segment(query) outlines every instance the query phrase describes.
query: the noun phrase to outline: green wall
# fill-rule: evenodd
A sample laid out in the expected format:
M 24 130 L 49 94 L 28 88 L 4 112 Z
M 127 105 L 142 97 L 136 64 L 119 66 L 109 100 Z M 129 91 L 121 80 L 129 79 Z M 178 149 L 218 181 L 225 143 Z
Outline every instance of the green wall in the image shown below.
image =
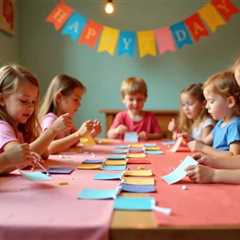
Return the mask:
M 19 27 L 20 37 L 19 42 L 20 46 L 19 50 L 20 62 L 32 70 L 40 79 L 43 93 L 45 91 L 52 76 L 58 73 L 64 72 L 78 78 L 86 85 L 88 89 L 80 110 L 77 114 L 75 121 L 82 121 L 89 118 L 98 118 L 104 123 L 103 114 L 99 113 L 99 109 L 108 108 L 123 108 L 119 93 L 121 81 L 129 76 L 135 75 L 142 77 L 147 81 L 149 90 L 149 98 L 145 107 L 151 109 L 177 109 L 179 91 L 189 83 L 203 81 L 211 74 L 231 64 L 240 51 L 240 14 L 233 16 L 230 22 L 196 44 L 179 49 L 175 52 L 155 57 L 146 57 L 142 59 L 138 57 L 131 58 L 127 56 L 111 56 L 106 53 L 99 53 L 94 49 L 79 45 L 68 38 L 63 36 L 52 27 L 54 26 L 44 21 L 57 2 L 56 0 L 19 0 L 19 10 L 20 18 Z M 171 25 L 180 21 L 194 13 L 209 0 L 115 0 L 117 10 L 113 16 L 107 16 L 103 11 L 103 0 L 66 0 L 66 2 L 82 15 L 92 19 L 99 23 L 123 30 L 148 30 Z M 240 7 L 239 0 L 232 1 Z
M 16 27 L 15 29 L 16 31 L 14 35 L 11 35 L 3 31 L 0 31 L 0 47 L 1 51 L 0 58 L 0 65 L 6 64 L 9 63 L 18 62 L 19 60 L 19 21 L 18 16 L 19 18 L 18 11 L 18 2 L 16 2 Z

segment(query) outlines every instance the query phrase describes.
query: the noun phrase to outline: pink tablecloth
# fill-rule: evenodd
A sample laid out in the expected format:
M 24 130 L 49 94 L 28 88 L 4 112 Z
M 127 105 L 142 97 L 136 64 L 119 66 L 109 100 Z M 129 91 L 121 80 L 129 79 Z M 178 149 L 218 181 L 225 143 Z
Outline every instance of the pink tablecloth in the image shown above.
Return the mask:
M 21 176 L 14 175 L 0 178 L 0 240 L 17 240 L 21 239 L 28 240 L 48 240 L 58 239 L 71 240 L 90 239 L 94 240 L 107 238 L 107 234 L 109 229 L 113 207 L 113 200 L 78 200 L 77 197 L 80 191 L 85 187 L 110 189 L 118 187 L 119 181 L 94 181 L 93 178 L 97 171 L 76 171 L 70 175 L 53 176 L 53 182 L 36 183 L 26 180 Z M 108 152 L 108 147 L 100 153 L 102 157 Z M 61 182 L 67 182 L 67 185 L 60 185 Z

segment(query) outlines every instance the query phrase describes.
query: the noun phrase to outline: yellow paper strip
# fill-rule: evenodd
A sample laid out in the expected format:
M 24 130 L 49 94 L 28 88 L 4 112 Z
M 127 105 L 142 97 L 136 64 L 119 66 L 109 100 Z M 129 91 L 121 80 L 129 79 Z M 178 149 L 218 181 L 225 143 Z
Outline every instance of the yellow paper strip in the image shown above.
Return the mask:
M 131 153 L 126 156 L 129 158 L 144 158 L 147 156 L 143 153 Z
M 154 178 L 152 177 L 124 177 L 123 179 L 124 183 L 128 184 L 139 185 L 154 185 Z
M 104 163 L 105 165 L 114 166 L 126 165 L 128 163 L 124 160 L 106 160 Z
M 101 169 L 102 168 L 102 164 L 91 164 L 83 163 L 81 164 L 76 168 L 80 169 L 93 170 L 97 169 Z
M 126 176 L 151 176 L 153 175 L 151 170 L 143 169 L 145 170 L 128 170 L 123 174 Z

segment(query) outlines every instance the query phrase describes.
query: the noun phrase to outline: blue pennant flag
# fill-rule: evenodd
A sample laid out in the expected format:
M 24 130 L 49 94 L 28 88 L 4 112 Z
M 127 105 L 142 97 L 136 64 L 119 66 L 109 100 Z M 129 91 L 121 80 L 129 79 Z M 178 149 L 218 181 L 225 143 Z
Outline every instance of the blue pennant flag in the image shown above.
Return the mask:
M 136 33 L 134 32 L 128 32 L 124 31 L 126 32 L 121 32 L 120 34 L 118 48 L 118 54 L 121 55 L 126 53 L 133 57 L 136 46 Z
M 185 22 L 180 22 L 170 26 L 170 28 L 172 32 L 174 39 L 175 39 L 177 48 L 181 48 L 185 45 L 189 44 L 189 45 L 193 44 L 192 40 L 188 31 L 184 23 Z
M 75 41 L 78 39 L 81 32 L 86 24 L 87 18 L 82 16 L 78 13 L 74 12 L 76 13 L 73 13 L 71 17 L 70 17 L 62 30 L 62 34 L 65 35 L 69 35 L 72 40 Z

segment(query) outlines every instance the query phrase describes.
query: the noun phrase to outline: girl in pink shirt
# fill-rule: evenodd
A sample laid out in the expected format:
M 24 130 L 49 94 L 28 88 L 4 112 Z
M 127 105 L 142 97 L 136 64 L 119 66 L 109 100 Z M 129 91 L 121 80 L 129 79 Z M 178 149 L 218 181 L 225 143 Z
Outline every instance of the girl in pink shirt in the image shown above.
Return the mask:
M 14 147 L 23 143 L 28 143 L 30 151 L 35 152 L 41 155 L 46 152 L 49 144 L 55 137 L 60 132 L 69 127 L 70 123 L 70 118 L 66 115 L 60 117 L 51 128 L 43 134 L 40 135 L 40 130 L 37 117 L 39 98 L 39 86 L 37 78 L 27 70 L 20 66 L 12 64 L 13 65 L 7 65 L 0 68 L 0 146 L 0 153 L 7 151 Z M 3 171 L 8 172 L 11 170 L 18 168 L 20 166 L 15 161 L 11 162 L 6 159 L 9 164 L 10 168 Z M 19 156 L 19 161 L 24 160 L 25 162 L 25 158 Z M 5 166 L 7 165 L 5 161 Z
M 135 77 L 131 77 L 127 79 L 122 82 L 121 90 L 122 100 L 128 110 L 121 112 L 117 114 L 110 129 L 107 134 L 109 138 L 123 138 L 124 132 L 132 131 L 137 132 L 140 140 L 159 139 L 161 136 L 160 132 L 160 128 L 157 120 L 153 113 L 149 112 L 143 110 L 145 102 L 147 98 L 147 86 L 144 80 L 140 78 Z
M 86 91 L 86 87 L 78 80 L 72 77 L 67 75 L 62 74 L 54 77 L 51 82 L 49 86 L 40 109 L 40 118 L 42 130 L 44 131 L 54 124 L 54 123 L 59 116 L 67 113 L 71 115 L 71 118 L 76 113 L 80 105 L 82 97 Z M 67 131 L 63 131 L 57 135 L 50 145 L 49 150 L 50 153 L 56 153 L 68 150 L 71 147 L 79 143 L 80 137 L 86 135 L 84 134 L 89 134 L 94 137 L 99 133 L 101 129 L 100 122 L 96 120 L 89 120 L 84 122 L 78 130 L 72 125 L 71 129 Z

